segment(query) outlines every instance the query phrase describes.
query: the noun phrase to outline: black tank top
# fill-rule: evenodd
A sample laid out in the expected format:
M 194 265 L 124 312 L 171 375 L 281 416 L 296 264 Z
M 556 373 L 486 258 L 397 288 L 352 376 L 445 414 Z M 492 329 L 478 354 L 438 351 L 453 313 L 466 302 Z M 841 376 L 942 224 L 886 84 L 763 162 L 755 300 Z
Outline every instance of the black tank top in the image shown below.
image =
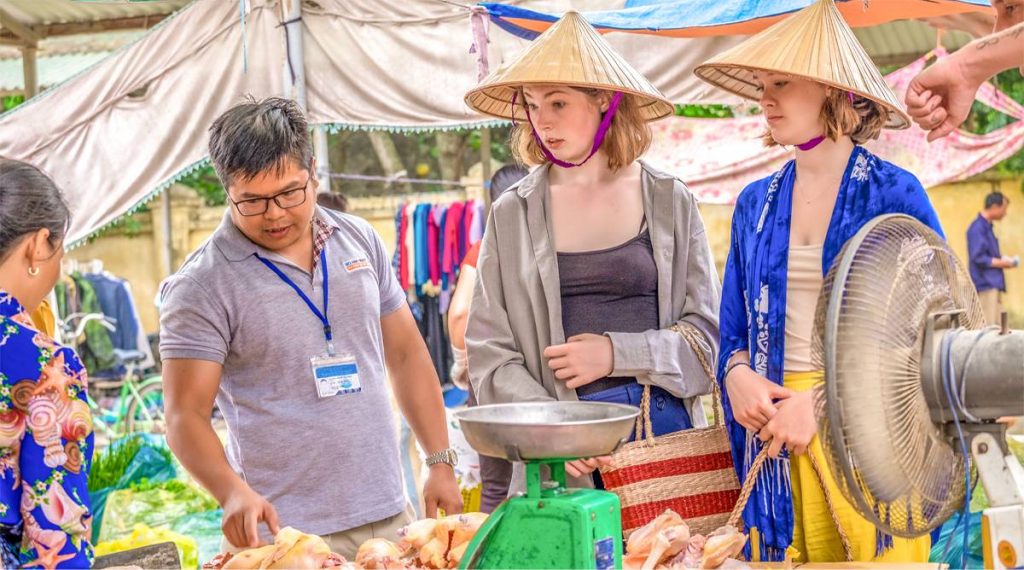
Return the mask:
M 562 309 L 562 323 L 566 338 L 585 333 L 600 334 L 611 332 L 637 333 L 659 328 L 658 301 L 658 277 L 649 230 L 644 230 L 640 235 L 623 244 L 609 249 L 576 253 L 557 253 Z M 579 396 L 587 395 L 636 381 L 634 377 L 606 377 L 576 389 Z

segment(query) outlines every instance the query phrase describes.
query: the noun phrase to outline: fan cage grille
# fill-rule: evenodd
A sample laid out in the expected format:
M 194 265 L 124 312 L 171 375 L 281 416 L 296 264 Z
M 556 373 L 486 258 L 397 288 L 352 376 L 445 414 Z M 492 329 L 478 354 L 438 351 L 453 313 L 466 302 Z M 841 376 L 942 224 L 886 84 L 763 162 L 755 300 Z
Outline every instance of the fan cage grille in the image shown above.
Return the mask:
M 932 419 L 923 391 L 921 362 L 925 327 L 929 315 L 941 311 L 964 311 L 960 324 L 967 329 L 981 328 L 984 322 L 979 301 L 967 273 L 947 244 L 929 228 L 909 217 L 898 215 L 876 218 L 847 243 L 825 280 L 816 310 L 813 359 L 824 372 L 824 386 L 817 401 L 822 444 L 839 489 L 856 509 L 886 533 L 907 538 L 922 536 L 937 527 L 963 504 L 965 458 L 950 445 L 942 430 Z

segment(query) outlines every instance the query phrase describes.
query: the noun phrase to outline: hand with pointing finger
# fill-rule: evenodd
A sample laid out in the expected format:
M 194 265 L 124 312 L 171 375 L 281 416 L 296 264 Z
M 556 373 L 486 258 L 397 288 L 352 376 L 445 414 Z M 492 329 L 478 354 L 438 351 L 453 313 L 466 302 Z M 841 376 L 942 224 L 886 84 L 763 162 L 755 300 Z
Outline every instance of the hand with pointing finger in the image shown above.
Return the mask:
M 241 485 L 228 497 L 223 506 L 223 513 L 222 530 L 228 541 L 237 548 L 254 548 L 260 546 L 258 527 L 259 523 L 265 523 L 273 537 L 280 531 L 278 515 L 272 504 L 246 485 Z

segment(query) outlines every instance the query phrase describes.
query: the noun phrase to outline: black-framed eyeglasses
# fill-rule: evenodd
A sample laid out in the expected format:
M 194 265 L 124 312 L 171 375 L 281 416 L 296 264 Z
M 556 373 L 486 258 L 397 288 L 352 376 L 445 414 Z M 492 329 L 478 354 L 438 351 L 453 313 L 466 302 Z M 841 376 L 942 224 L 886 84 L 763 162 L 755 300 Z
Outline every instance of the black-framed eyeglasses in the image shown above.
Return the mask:
M 228 198 L 233 204 L 242 216 L 256 216 L 264 214 L 268 210 L 270 201 L 273 200 L 277 206 L 283 209 L 290 209 L 304 204 L 306 200 L 306 193 L 313 174 L 311 167 L 310 169 L 306 184 L 301 188 L 286 190 L 265 198 L 258 198 L 236 201 L 230 198 Z

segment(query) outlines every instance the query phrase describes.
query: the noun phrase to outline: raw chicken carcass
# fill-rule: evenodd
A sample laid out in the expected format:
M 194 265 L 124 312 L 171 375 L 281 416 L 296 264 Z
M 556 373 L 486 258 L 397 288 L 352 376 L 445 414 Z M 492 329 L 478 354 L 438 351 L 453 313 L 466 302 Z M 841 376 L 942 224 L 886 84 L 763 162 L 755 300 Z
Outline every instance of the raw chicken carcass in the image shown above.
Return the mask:
M 438 524 L 438 520 L 431 518 L 416 521 L 399 530 L 398 532 L 400 539 L 398 546 L 404 555 L 408 556 L 413 554 L 434 538 L 435 529 Z
M 708 536 L 703 552 L 701 563 L 702 568 L 714 569 L 719 567 L 728 559 L 739 555 L 747 541 L 747 537 L 732 526 L 725 526 L 716 530 Z
M 690 537 L 688 544 L 686 549 L 682 551 L 674 558 L 669 561 L 668 566 L 674 570 L 691 569 L 697 569 L 701 568 L 701 562 L 707 538 L 702 535 L 698 534 Z
M 474 512 L 458 515 L 457 519 L 457 523 L 452 534 L 450 547 L 453 549 L 464 544 L 468 544 L 472 539 L 488 517 L 487 513 Z
M 647 558 L 647 555 L 641 554 L 640 555 L 625 553 L 623 560 L 623 570 L 641 570 Z
M 356 565 L 367 570 L 384 570 L 390 568 L 394 568 L 396 564 L 401 564 L 402 553 L 397 545 L 388 540 L 379 538 L 373 538 L 363 543 L 358 549 L 355 560 Z
M 470 542 L 465 542 L 457 547 L 452 547 L 447 556 L 449 564 L 448 563 L 448 568 L 457 568 L 461 562 L 462 559 L 465 555 Z
M 435 537 L 444 542 L 450 543 L 452 535 L 459 525 L 459 519 L 461 515 L 450 515 L 438 520 L 435 529 Z
M 227 553 L 220 554 L 203 566 L 204 570 L 260 570 L 333 568 L 345 564 L 345 559 L 339 555 L 331 552 L 329 547 L 319 536 L 302 533 L 290 527 L 286 527 L 278 532 L 274 544 L 245 550 L 235 554 Z
M 663 562 L 677 555 L 688 547 L 690 532 L 688 526 L 684 523 L 664 528 L 655 536 L 653 544 L 641 570 L 653 570 Z
M 269 558 L 265 559 L 261 567 L 272 570 L 283 570 L 303 568 L 321 569 L 331 555 L 331 550 L 324 540 L 319 536 L 302 533 L 290 527 L 286 527 L 280 531 L 275 539 L 275 551 Z
M 439 537 L 435 537 L 420 549 L 419 560 L 425 567 L 429 568 L 438 569 L 447 567 L 447 560 L 446 556 L 449 549 L 449 542 L 446 540 L 442 541 Z
M 229 556 L 224 560 L 223 565 L 218 567 L 224 570 L 244 570 L 259 569 L 263 567 L 263 561 L 276 551 L 276 545 L 267 545 L 267 546 L 245 550 L 233 555 Z
M 337 553 L 331 552 L 328 557 L 323 564 L 321 568 L 340 568 L 344 570 L 346 566 L 350 564 L 346 561 L 344 557 Z M 354 569 L 354 564 L 352 564 L 352 565 Z
M 645 558 L 650 552 L 654 545 L 655 538 L 659 532 L 668 527 L 685 524 L 682 518 L 678 514 L 671 510 L 667 510 L 647 524 L 633 532 L 628 538 L 626 546 L 626 551 L 632 555 L 643 555 Z

